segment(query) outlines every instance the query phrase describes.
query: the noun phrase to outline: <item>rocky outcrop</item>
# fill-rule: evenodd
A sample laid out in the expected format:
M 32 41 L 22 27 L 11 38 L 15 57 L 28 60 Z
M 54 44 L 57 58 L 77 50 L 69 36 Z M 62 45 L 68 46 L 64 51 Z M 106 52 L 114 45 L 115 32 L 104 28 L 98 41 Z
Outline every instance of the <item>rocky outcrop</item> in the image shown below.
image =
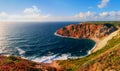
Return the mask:
M 0 55 L 0 71 L 65 71 L 61 68 L 60 67 L 55 61 L 52 63 L 38 63 L 28 60 L 20 58 L 22 57 L 10 56 L 4 56 Z
M 59 35 L 69 37 L 80 38 L 84 38 L 95 39 L 99 40 L 104 37 L 108 35 L 116 30 L 117 30 L 117 28 L 111 24 L 95 24 L 84 23 L 80 24 L 72 24 L 65 27 L 59 29 L 56 33 Z

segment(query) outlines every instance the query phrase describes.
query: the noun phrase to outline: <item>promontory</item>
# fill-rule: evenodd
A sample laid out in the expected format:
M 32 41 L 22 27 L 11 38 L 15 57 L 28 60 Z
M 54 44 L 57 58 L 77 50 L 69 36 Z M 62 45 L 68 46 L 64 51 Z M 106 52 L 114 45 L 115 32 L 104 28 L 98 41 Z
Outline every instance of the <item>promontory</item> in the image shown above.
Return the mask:
M 84 38 L 87 39 L 85 38 L 92 39 L 95 41 L 99 40 L 103 38 L 108 35 L 117 30 L 117 28 L 111 24 L 92 24 L 86 23 L 82 23 L 80 24 L 72 24 L 65 27 L 59 29 L 59 30 L 55 33 L 61 36 L 67 37 L 80 38 Z

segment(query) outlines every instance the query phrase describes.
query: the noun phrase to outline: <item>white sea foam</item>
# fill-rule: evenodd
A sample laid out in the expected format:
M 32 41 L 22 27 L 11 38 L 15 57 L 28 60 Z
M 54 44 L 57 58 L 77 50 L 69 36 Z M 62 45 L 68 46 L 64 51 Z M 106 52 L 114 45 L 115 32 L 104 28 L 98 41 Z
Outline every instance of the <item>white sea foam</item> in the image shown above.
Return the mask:
M 2 54 L 3 53 L 5 48 L 0 47 L 0 54 Z
M 73 59 L 82 58 L 88 55 L 80 56 L 71 56 L 71 54 L 69 52 L 68 54 L 56 55 L 58 54 L 51 56 L 47 56 L 39 57 L 31 59 L 33 61 L 41 63 L 41 62 L 44 63 L 52 63 L 52 61 L 57 60 L 62 60 Z
M 0 50 L 0 54 L 9 54 L 9 53 L 13 51 L 11 50 L 15 50 L 9 47 L 1 47 Z
M 25 51 L 18 47 L 15 48 L 18 50 L 18 51 L 20 55 L 26 54 L 25 53 Z
M 67 60 L 70 55 L 71 54 L 63 54 L 59 56 L 57 53 L 56 55 L 50 56 L 45 56 L 38 58 L 38 57 L 32 60 L 33 61 L 37 62 L 50 63 L 54 60 Z
M 82 58 L 91 54 L 92 50 L 95 49 L 96 45 L 96 43 L 93 48 L 90 50 L 89 50 L 87 54 L 82 56 L 71 56 L 71 53 L 58 55 L 58 54 L 53 55 L 51 56 L 47 56 L 39 57 L 31 59 L 32 61 L 39 62 L 48 63 L 52 63 L 52 61 L 57 60 L 62 60 L 73 59 Z
M 64 36 L 57 34 L 57 30 L 54 34 L 55 35 L 61 37 L 70 38 L 77 39 L 79 38 L 72 37 Z
M 92 51 L 96 48 L 96 43 L 93 48 L 90 50 L 88 50 L 87 54 L 83 56 L 78 56 L 66 57 L 69 59 L 75 59 L 84 57 L 90 55 Z M 80 39 L 78 38 L 72 37 L 64 36 L 57 34 L 57 31 L 53 34 L 60 37 L 71 38 L 76 39 Z
M 90 50 L 89 50 L 87 55 L 81 56 L 71 56 L 71 54 L 70 53 L 66 54 L 62 54 L 62 55 L 57 54 L 49 56 L 35 57 L 37 56 L 28 57 L 24 57 L 25 51 L 18 47 L 16 47 L 16 50 L 20 53 L 18 54 L 22 56 L 22 58 L 31 60 L 37 62 L 51 63 L 53 60 L 61 60 L 74 59 L 81 58 L 86 56 L 90 54 L 91 54 L 91 52 L 96 46 L 95 44 L 94 47 Z M 6 54 L 6 51 L 10 51 L 13 49 L 8 49 L 6 50 L 2 48 L 0 48 L 0 53 L 4 53 L 5 52 Z M 64 36 L 60 35 L 55 32 L 54 34 L 57 36 L 69 38 L 77 39 L 78 38 Z
M 92 52 L 96 47 L 96 43 L 92 49 L 88 51 L 88 55 L 92 53 Z
M 80 39 L 78 38 L 72 37 L 64 36 L 57 34 L 57 31 L 53 34 L 60 37 L 71 38 L 76 39 Z M 96 43 L 93 48 L 90 50 L 89 50 L 87 55 L 91 54 L 91 53 L 96 47 Z

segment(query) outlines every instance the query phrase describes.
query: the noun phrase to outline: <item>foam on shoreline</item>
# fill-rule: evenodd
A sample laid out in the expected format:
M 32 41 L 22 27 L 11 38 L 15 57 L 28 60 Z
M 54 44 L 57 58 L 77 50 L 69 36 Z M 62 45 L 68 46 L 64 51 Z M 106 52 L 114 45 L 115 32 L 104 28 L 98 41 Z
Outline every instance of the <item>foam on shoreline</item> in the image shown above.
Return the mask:
M 93 40 L 95 42 L 96 42 L 94 46 L 91 50 L 88 50 L 87 54 L 82 56 L 71 56 L 71 54 L 70 53 L 66 54 L 60 54 L 62 55 L 56 54 L 49 56 L 35 57 L 30 58 L 32 57 L 25 57 L 23 56 L 22 58 L 30 60 L 41 63 L 41 62 L 46 63 L 51 63 L 55 60 L 61 60 L 74 59 L 81 58 L 85 57 L 89 55 L 93 52 L 94 49 L 96 49 L 96 45 L 97 46 L 99 42 L 95 41 L 95 39 L 90 39 Z M 71 37 L 65 36 L 64 36 L 57 34 L 57 32 L 55 32 L 54 35 L 61 37 L 67 38 L 78 39 L 80 38 Z M 17 50 L 21 56 L 26 52 L 20 49 L 18 47 Z
M 26 58 L 35 62 L 42 63 L 51 63 L 56 60 L 64 60 L 73 59 L 82 58 L 86 56 L 87 56 L 89 55 L 79 56 L 71 56 L 71 54 L 70 53 L 66 54 L 60 54 L 62 55 L 57 54 L 50 56 L 45 56 L 39 57 L 35 57 L 31 59 L 28 58 Z
M 60 37 L 69 38 L 76 39 L 80 39 L 78 38 L 72 37 L 64 36 L 57 34 L 57 31 L 53 34 Z
M 84 56 L 87 56 L 96 51 L 100 49 L 106 45 L 108 41 L 108 40 L 112 39 L 112 36 L 113 38 L 116 34 L 117 36 L 117 34 L 120 30 L 120 28 L 117 28 L 119 29 L 115 31 L 110 34 L 111 35 L 106 36 L 106 39 L 105 37 L 101 40 L 99 40 L 95 38 L 89 38 L 95 42 L 95 43 L 94 47 L 90 50 L 89 50 L 87 55 Z M 79 39 L 79 38 L 70 37 L 64 36 L 57 34 L 57 32 L 55 32 L 56 37 L 57 36 L 64 37 L 68 38 Z M 102 42 L 102 43 L 101 44 L 101 42 Z M 104 43 L 104 44 L 103 45 L 103 43 Z M 99 47 L 99 45 L 100 45 L 100 46 Z M 101 47 L 101 45 L 102 45 L 102 46 Z
M 91 52 L 95 47 L 95 45 L 93 49 L 92 47 L 91 51 L 90 49 L 87 54 L 82 56 L 71 56 L 71 53 L 60 54 L 56 54 L 49 56 L 44 56 L 38 57 L 36 56 L 26 57 L 23 55 L 27 52 L 18 47 L 15 48 L 14 52 L 18 52 L 18 53 L 23 59 L 27 59 L 33 61 L 41 63 L 41 62 L 46 63 L 51 63 L 55 60 L 62 60 L 73 59 L 82 58 L 90 54 L 91 54 Z M 77 38 L 72 37 L 62 36 L 60 35 L 55 32 L 54 34 L 57 36 L 62 37 L 75 39 L 79 39 Z M 2 55 L 8 56 L 12 55 L 10 54 L 4 54 Z M 3 50 L 0 50 L 1 53 L 4 53 Z M 14 49 L 10 49 L 8 50 L 12 50 Z M 16 54 L 16 56 L 17 56 L 17 55 Z
M 94 49 L 95 49 L 97 45 L 97 41 L 96 41 L 92 39 L 90 40 L 92 40 L 96 43 L 95 44 L 91 50 L 89 50 L 87 54 L 83 56 L 77 57 L 72 57 L 70 58 L 77 59 L 75 58 L 80 58 L 90 55 Z M 53 34 L 60 37 L 70 38 L 75 39 L 81 39 L 79 38 L 72 37 L 64 36 L 57 34 L 57 31 Z

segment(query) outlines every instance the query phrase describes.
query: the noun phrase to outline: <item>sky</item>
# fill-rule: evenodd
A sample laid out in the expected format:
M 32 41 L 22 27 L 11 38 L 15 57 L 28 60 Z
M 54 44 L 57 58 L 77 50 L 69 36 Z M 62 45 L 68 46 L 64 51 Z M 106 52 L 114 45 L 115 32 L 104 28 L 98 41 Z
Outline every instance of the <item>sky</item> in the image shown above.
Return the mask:
M 120 7 L 120 0 L 0 0 L 0 21 L 119 21 L 120 19 Z

